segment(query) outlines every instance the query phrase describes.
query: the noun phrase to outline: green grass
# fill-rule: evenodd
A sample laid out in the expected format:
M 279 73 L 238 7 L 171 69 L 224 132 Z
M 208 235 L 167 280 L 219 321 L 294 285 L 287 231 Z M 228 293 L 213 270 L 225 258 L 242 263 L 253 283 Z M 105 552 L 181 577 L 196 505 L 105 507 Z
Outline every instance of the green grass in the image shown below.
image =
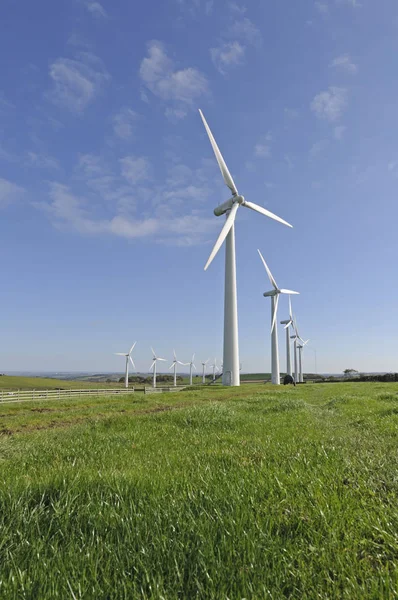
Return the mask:
M 99 398 L 0 406 L 0 540 L 0 598 L 106 598 L 180 599 L 185 598 L 243 599 L 324 598 L 396 598 L 398 586 L 398 384 L 343 383 L 276 388 L 246 384 L 243 388 L 213 388 L 153 396 L 138 394 L 120 398 Z

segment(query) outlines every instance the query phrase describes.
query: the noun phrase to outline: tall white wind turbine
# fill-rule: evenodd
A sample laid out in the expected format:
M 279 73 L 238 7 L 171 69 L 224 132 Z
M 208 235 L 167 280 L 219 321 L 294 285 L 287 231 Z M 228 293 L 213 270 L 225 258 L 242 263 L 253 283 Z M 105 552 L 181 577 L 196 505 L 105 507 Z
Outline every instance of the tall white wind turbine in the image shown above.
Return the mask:
M 208 359 L 200 364 L 202 364 L 202 384 L 205 384 L 205 372 L 206 366 L 210 359 Z
M 136 342 L 135 341 L 128 353 L 115 353 L 115 355 L 124 356 L 126 360 L 125 375 L 125 387 L 128 388 L 128 383 L 129 383 L 128 379 L 129 371 L 129 360 L 133 366 L 134 370 L 135 369 L 135 365 L 131 356 L 131 354 L 136 344 Z
M 290 333 L 289 329 L 293 324 L 293 317 L 292 313 L 291 300 L 289 295 L 289 319 L 279 322 L 284 325 L 285 325 L 284 330 L 285 328 L 286 336 L 286 373 L 291 376 L 292 376 L 291 352 Z
M 272 365 L 271 372 L 271 382 L 276 385 L 280 384 L 279 356 L 278 349 L 277 322 L 277 312 L 280 294 L 299 294 L 299 292 L 279 288 L 271 272 L 259 249 L 258 251 L 259 255 L 262 261 L 270 281 L 274 289 L 264 293 L 264 297 L 271 297 L 271 361 Z
M 180 361 L 178 361 L 176 355 L 175 350 L 173 350 L 173 355 L 174 357 L 172 365 L 168 368 L 170 369 L 174 369 L 173 375 L 174 373 L 174 379 L 173 384 L 175 388 L 177 384 L 176 381 L 176 374 L 177 364 L 184 365 L 184 366 L 188 364 L 189 363 L 183 363 Z M 159 359 L 157 360 L 161 360 L 163 359 Z
M 223 368 L 223 385 L 240 386 L 238 331 L 237 297 L 236 278 L 235 235 L 234 223 L 239 206 L 244 206 L 286 225 L 292 227 L 289 223 L 262 207 L 247 201 L 240 195 L 209 127 L 201 110 L 199 111 L 211 144 L 225 183 L 232 193 L 232 197 L 214 210 L 216 216 L 226 215 L 226 220 L 207 262 L 205 267 L 205 271 L 211 263 L 225 240 L 226 241 L 225 264 L 224 318 Z
M 156 377 L 157 365 L 157 361 L 161 361 L 166 362 L 166 359 L 158 357 L 152 347 L 151 346 L 151 350 L 153 355 L 153 361 L 151 366 L 150 369 L 151 371 L 153 368 L 153 387 L 156 388 Z

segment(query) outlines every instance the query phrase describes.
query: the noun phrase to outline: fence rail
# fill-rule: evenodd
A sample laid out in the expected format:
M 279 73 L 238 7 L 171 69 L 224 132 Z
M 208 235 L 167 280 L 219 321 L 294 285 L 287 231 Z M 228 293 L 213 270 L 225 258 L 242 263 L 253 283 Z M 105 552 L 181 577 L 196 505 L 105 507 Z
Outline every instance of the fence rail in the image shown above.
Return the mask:
M 128 387 L 130 388 L 108 389 L 73 389 L 63 390 L 59 389 L 37 390 L 0 390 L 0 403 L 6 403 L 28 401 L 38 401 L 60 399 L 64 399 L 82 396 L 122 395 L 134 393 L 134 387 Z

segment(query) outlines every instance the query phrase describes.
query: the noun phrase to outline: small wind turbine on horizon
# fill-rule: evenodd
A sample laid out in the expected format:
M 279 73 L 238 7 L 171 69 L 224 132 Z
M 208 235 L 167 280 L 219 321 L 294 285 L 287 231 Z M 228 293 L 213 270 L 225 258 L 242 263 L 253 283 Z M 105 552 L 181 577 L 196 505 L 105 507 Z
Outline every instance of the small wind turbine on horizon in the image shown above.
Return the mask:
M 153 387 L 156 388 L 156 377 L 157 365 L 157 361 L 161 361 L 166 362 L 166 359 L 158 357 L 152 347 L 151 346 L 151 350 L 153 355 L 153 361 L 151 366 L 149 370 L 152 370 L 153 368 Z
M 192 357 L 191 361 L 188 363 L 184 363 L 184 365 L 188 366 L 188 364 L 190 368 L 189 379 L 189 384 L 191 387 L 192 383 L 192 374 L 193 374 L 192 370 L 194 367 L 195 371 L 197 370 L 195 365 L 194 362 L 195 354 L 193 354 Z
M 202 364 L 202 384 L 205 384 L 205 371 L 207 363 L 209 362 L 210 358 L 200 364 Z
M 188 364 L 189 363 L 183 363 L 180 361 L 178 361 L 176 355 L 175 350 L 173 350 L 173 354 L 174 358 L 172 365 L 169 368 L 169 370 L 173 368 L 174 370 L 173 375 L 174 373 L 174 380 L 173 384 L 175 388 L 177 384 L 176 381 L 176 372 L 177 364 L 184 365 L 184 366 Z M 162 359 L 157 359 L 160 360 L 164 360 Z
M 217 369 L 217 371 L 219 370 L 217 365 L 216 363 L 216 359 L 215 357 L 213 365 L 210 365 L 210 366 L 213 370 L 213 380 L 214 382 L 216 378 L 215 374 Z
M 302 359 L 302 351 L 304 347 L 310 340 L 306 340 L 306 341 L 303 340 L 299 337 L 302 343 L 297 345 L 298 352 L 299 366 L 299 382 L 302 383 L 304 382 L 303 376 Z
M 115 353 L 115 355 L 123 356 L 126 358 L 125 377 L 125 387 L 128 388 L 128 383 L 129 383 L 128 379 L 129 371 L 129 360 L 133 366 L 134 370 L 135 369 L 135 365 L 131 356 L 131 354 L 136 344 L 136 342 L 135 341 L 128 353 Z
M 277 322 L 277 313 L 280 294 L 299 294 L 299 292 L 291 290 L 279 288 L 271 272 L 259 249 L 258 252 L 266 271 L 270 281 L 274 289 L 263 294 L 264 297 L 271 297 L 271 362 L 272 366 L 271 371 L 271 382 L 276 385 L 280 384 L 279 354 L 278 349 Z
M 226 215 L 226 220 L 207 262 L 204 269 L 208 268 L 224 242 L 226 240 L 225 263 L 224 317 L 223 368 L 223 385 L 240 386 L 238 327 L 236 269 L 235 244 L 235 232 L 234 223 L 239 206 L 243 206 L 291 227 L 291 225 L 273 213 L 258 205 L 247 201 L 239 193 L 205 118 L 201 110 L 199 111 L 225 183 L 232 193 L 232 197 L 228 200 L 214 209 L 215 216 Z

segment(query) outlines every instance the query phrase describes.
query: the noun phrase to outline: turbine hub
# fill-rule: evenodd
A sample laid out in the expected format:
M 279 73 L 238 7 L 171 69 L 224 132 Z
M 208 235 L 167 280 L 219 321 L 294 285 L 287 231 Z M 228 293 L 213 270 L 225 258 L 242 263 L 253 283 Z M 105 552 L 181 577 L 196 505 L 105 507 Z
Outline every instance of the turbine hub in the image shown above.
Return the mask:
M 241 205 L 244 204 L 245 200 L 244 196 L 240 195 L 239 195 L 237 196 L 236 197 L 235 202 L 237 202 Z

